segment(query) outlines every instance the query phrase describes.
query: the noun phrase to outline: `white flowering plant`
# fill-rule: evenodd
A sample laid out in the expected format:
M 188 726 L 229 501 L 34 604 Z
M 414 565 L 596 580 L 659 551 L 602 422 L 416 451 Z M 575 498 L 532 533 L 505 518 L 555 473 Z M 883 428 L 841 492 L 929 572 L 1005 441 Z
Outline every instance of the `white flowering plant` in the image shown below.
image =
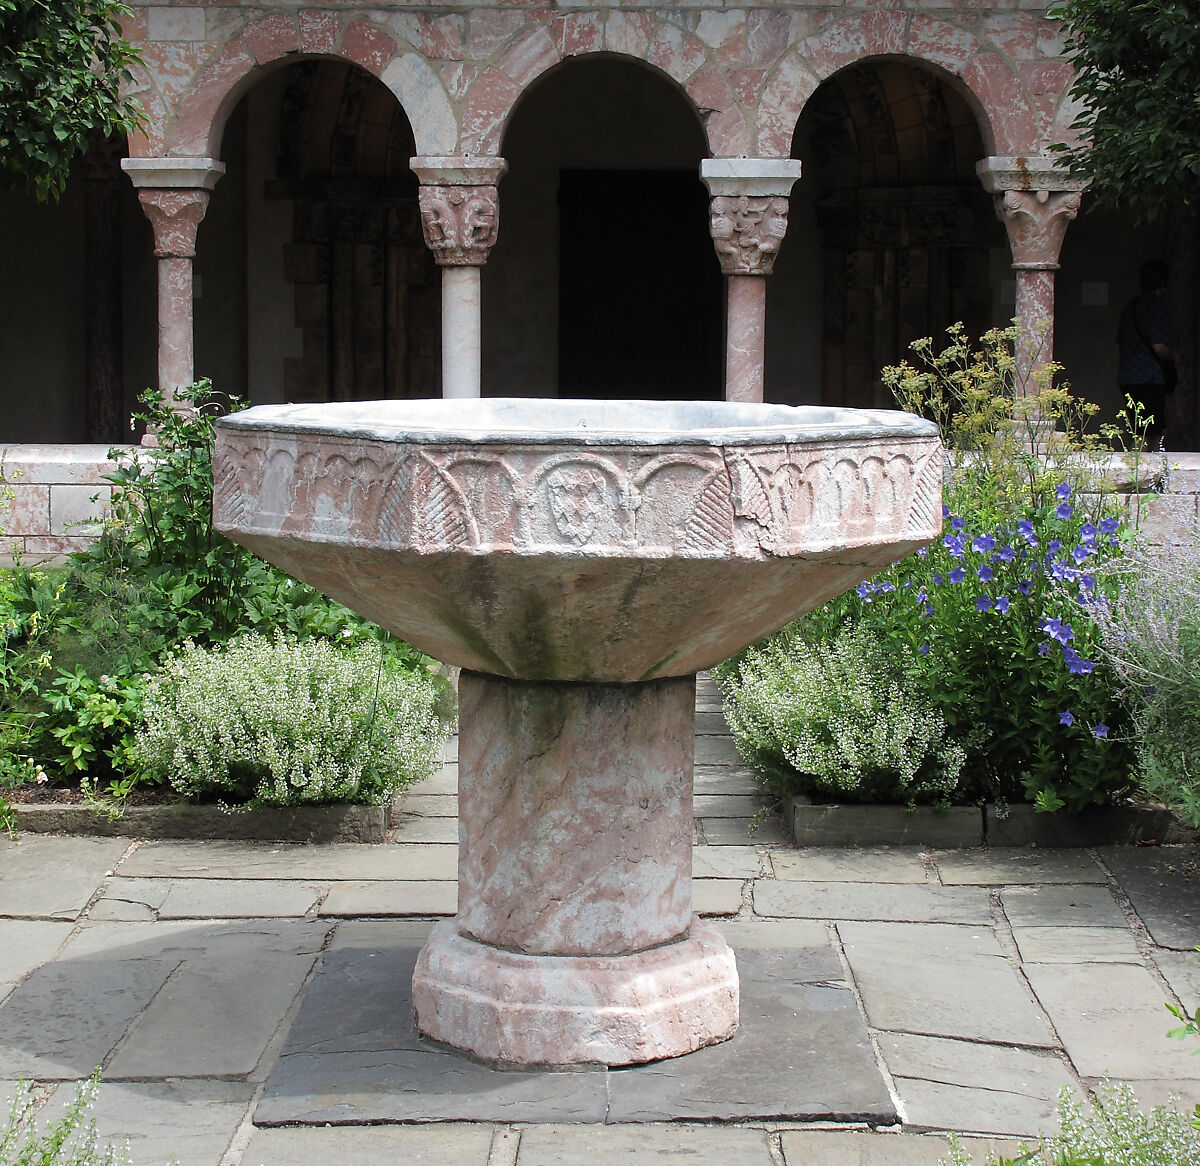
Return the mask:
M 904 683 L 903 670 L 871 627 L 846 623 L 829 639 L 806 639 L 802 624 L 795 624 L 713 670 L 725 698 L 725 714 L 741 755 L 764 775 L 767 784 L 780 793 L 804 793 L 848 802 L 946 802 L 955 791 L 967 756 L 963 744 L 953 738 L 942 715 Z
M 251 633 L 216 646 L 184 645 L 148 681 L 134 747 L 137 766 L 151 780 L 168 780 L 177 791 L 191 798 L 214 799 L 231 809 L 338 802 L 388 803 L 400 789 L 433 773 L 450 726 L 444 680 L 426 670 L 414 670 L 380 642 L 293 637 L 278 631 L 270 638 Z
M 76 1084 L 74 1097 L 60 1117 L 41 1127 L 36 1119 L 35 1100 L 23 1081 L 18 1082 L 16 1091 L 9 1101 L 6 1121 L 0 1128 L 0 1166 L 133 1166 L 127 1145 L 100 1144 L 94 1119 L 90 1115 L 99 1086 L 100 1078 L 98 1069 L 91 1077 Z

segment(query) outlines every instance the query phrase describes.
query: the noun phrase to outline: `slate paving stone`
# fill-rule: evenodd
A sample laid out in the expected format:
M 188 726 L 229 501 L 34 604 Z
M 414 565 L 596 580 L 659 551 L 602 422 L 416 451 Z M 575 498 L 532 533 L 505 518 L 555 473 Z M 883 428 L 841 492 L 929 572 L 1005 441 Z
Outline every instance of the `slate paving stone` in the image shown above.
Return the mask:
M 1141 963 L 1141 955 L 1132 934 L 1127 929 L 1110 927 L 1034 926 L 1015 926 L 1013 932 L 1023 962 L 1068 964 L 1083 963 Z
M 412 785 L 396 800 L 401 807 L 410 798 L 433 796 L 457 796 L 459 771 L 458 762 L 443 763 L 441 768 L 425 779 Z
M 250 923 L 230 925 L 210 924 L 164 941 L 161 953 L 178 961 L 174 972 L 146 1008 L 106 1070 L 109 1077 L 155 1078 L 251 1075 L 302 986 L 329 931 L 328 925 L 313 923 L 260 927 Z
M 754 909 L 761 915 L 853 920 L 922 921 L 943 923 L 988 924 L 992 920 L 988 892 L 982 888 L 835 882 L 762 881 L 754 884 Z
M 1194 952 L 1183 953 L 1163 950 L 1153 952 L 1153 961 L 1173 991 L 1192 1015 L 1200 1005 L 1200 955 Z
M 435 916 L 454 915 L 457 909 L 457 883 L 452 881 L 389 882 L 379 881 L 357 881 L 335 883 L 321 905 L 319 913 L 323 916 Z
M 825 923 L 808 920 L 768 920 L 746 918 L 720 921 L 716 925 L 736 953 L 744 949 L 788 950 L 792 953 L 793 967 L 803 980 L 809 983 L 842 981 L 844 977 L 843 967 L 833 947 L 830 933 Z
M 870 1023 L 876 1029 L 1045 1047 L 1056 1043 L 990 928 L 878 922 L 845 922 L 837 924 L 844 950 L 861 993 Z
M 121 865 L 122 876 L 173 878 L 260 878 L 282 880 L 444 880 L 457 878 L 457 847 L 448 845 L 344 844 L 261 844 L 230 842 L 147 842 L 140 845 Z
M 921 1134 L 845 1131 L 784 1131 L 781 1138 L 783 1154 L 787 1166 L 939 1166 L 948 1155 L 948 1143 L 945 1137 Z M 1017 1147 L 1002 1141 L 965 1138 L 963 1143 L 978 1164 L 985 1162 L 990 1151 L 1015 1154 Z
M 731 1040 L 673 1060 L 609 1071 L 609 1122 L 688 1120 L 736 1120 L 763 1117 L 863 1120 L 886 1124 L 895 1119 L 894 1105 L 874 1061 L 873 1053 L 851 992 L 847 988 L 806 980 L 804 962 L 794 950 L 740 948 L 736 953 L 741 986 L 741 1027 Z
M 158 911 L 165 901 L 173 885 L 172 880 L 114 877 L 105 880 L 101 888 L 101 896 L 89 909 L 89 919 L 99 921 L 125 921 L 152 920 L 158 918 Z
M 749 845 L 745 846 L 698 846 L 693 849 L 693 877 L 726 878 L 741 880 L 760 876 L 763 869 L 763 859 L 758 848 Z
M 740 766 L 744 763 L 732 739 L 724 736 L 698 736 L 695 740 L 695 764 Z
M 496 1070 L 427 1041 L 416 1033 L 412 1018 L 411 979 L 418 951 L 428 935 L 429 923 L 396 922 L 376 923 L 357 922 L 338 930 L 309 989 L 257 1107 L 254 1120 L 258 1125 L 426 1121 L 603 1121 L 607 1106 L 604 1070 L 561 1073 Z
M 290 881 L 262 879 L 185 879 L 171 882 L 167 895 L 158 910 L 158 919 L 230 918 L 275 918 L 302 917 L 315 908 L 320 895 L 320 886 Z
M 1082 1076 L 1092 1078 L 1107 1074 L 1124 1080 L 1200 1081 L 1200 1061 L 1183 1042 L 1145 1039 L 1148 1033 L 1165 1034 L 1174 1021 L 1165 1010 L 1166 996 L 1146 967 L 1122 964 L 1076 965 L 1028 964 L 1024 969 L 1036 994 L 1051 1019 L 1071 1061 Z
M 752 771 L 738 766 L 720 765 L 696 765 L 693 774 L 693 789 L 695 794 L 733 794 L 754 795 L 765 799 L 766 793 L 756 779 Z
M 693 902 L 695 913 L 704 916 L 737 914 L 742 905 L 742 884 L 729 879 L 695 879 L 693 883 Z
M 717 846 L 726 845 L 783 845 L 785 840 L 778 817 L 772 816 L 759 822 L 756 828 L 751 830 L 747 819 L 710 818 L 696 819 L 706 844 Z
M 17 983 L 36 968 L 52 958 L 72 932 L 68 921 L 57 922 L 36 920 L 0 919 L 0 1001 L 9 994 Z
M 0 917 L 75 919 L 86 906 L 107 874 L 111 872 L 129 846 L 128 839 L 60 837 L 45 835 L 22 835 L 18 842 L 0 834 Z
M 696 711 L 695 718 L 695 730 L 698 735 L 729 735 L 730 730 L 723 712 L 704 709 Z
M 1001 893 L 1001 901 L 1005 914 L 1013 928 L 1040 926 L 1126 928 L 1127 922 L 1124 913 L 1107 886 L 1081 885 L 1050 885 L 1031 887 L 1007 887 Z
M 737 953 L 742 985 L 742 1028 L 732 1041 L 678 1059 L 624 1070 L 564 1072 L 496 1070 L 423 1040 L 413 1029 L 409 988 L 415 958 L 429 925 L 356 922 L 338 930 L 310 987 L 255 1113 L 256 1124 L 393 1121 L 611 1122 L 701 1120 L 761 1116 L 853 1115 L 889 1122 L 895 1116 L 850 991 L 824 982 L 835 965 L 827 945 L 814 951 L 747 949 Z
M 764 1130 L 678 1125 L 666 1127 L 627 1127 L 616 1125 L 585 1127 L 566 1125 L 534 1126 L 522 1131 L 516 1166 L 577 1166 L 584 1162 L 615 1163 L 621 1166 L 655 1166 L 659 1163 L 719 1163 L 723 1166 L 770 1166 L 772 1161 L 767 1134 Z
M 401 804 L 401 815 L 408 814 L 415 816 L 440 818 L 441 817 L 456 817 L 458 813 L 458 798 L 456 794 L 423 794 L 419 796 L 410 795 L 404 798 Z
M 1101 857 L 1125 892 L 1156 943 L 1163 947 L 1186 950 L 1200 943 L 1200 845 L 1164 847 L 1105 847 L 1100 850 Z
M 427 817 L 412 815 L 406 813 L 393 820 L 391 829 L 394 841 L 398 843 L 445 843 L 456 844 L 459 840 L 458 818 L 442 817 Z
M 904 1105 L 906 1122 L 919 1128 L 964 1130 L 1029 1137 L 1054 1127 L 1058 1093 L 1063 1086 L 1078 1089 L 1075 1080 L 1057 1055 L 982 1043 L 898 1033 L 881 1033 L 878 1038 L 880 1050 Z
M 132 1160 L 140 1166 L 172 1162 L 182 1166 L 219 1166 L 248 1108 L 255 1086 L 247 1082 L 176 1079 L 152 1082 L 102 1082 L 89 1116 L 95 1119 L 100 1142 L 118 1144 L 128 1138 Z M 57 1118 L 74 1097 L 73 1085 L 59 1085 L 40 1113 L 47 1118 Z
M 349 1163 L 355 1166 L 442 1166 L 449 1162 L 459 1166 L 487 1166 L 492 1138 L 491 1127 L 471 1124 L 435 1124 L 420 1126 L 339 1126 L 315 1128 L 256 1129 L 241 1160 L 247 1166 L 327 1166 L 331 1163 Z
M 935 853 L 931 856 L 936 865 L 942 882 L 947 885 L 975 884 L 981 885 L 1028 884 L 1106 884 L 1106 876 L 1099 866 L 1085 851 L 1013 850 L 990 848 L 985 850 L 966 850 Z
M 779 850 L 772 855 L 772 863 L 776 877 L 781 880 L 816 882 L 878 882 L 920 884 L 930 881 L 917 849 L 900 847 L 855 848 L 851 847 L 807 847 L 801 850 Z
M 764 798 L 756 793 L 747 795 L 743 794 L 694 794 L 694 812 L 698 817 L 709 818 L 719 817 L 730 818 L 753 818 L 762 812 L 765 804 Z

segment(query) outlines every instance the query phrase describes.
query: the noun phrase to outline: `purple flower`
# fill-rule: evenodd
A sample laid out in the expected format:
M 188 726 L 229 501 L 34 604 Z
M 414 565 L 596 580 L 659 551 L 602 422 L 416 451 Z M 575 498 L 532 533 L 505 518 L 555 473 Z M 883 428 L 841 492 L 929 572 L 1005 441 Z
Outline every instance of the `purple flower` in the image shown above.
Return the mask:
M 1033 523 L 1029 520 L 1020 520 L 1017 524 L 1017 533 L 1031 545 L 1036 546 L 1037 542 Z
M 927 642 L 920 645 L 918 650 L 920 654 L 927 655 L 930 651 L 930 646 Z
M 1040 657 L 1044 657 L 1048 656 L 1051 650 L 1051 646 L 1049 642 L 1044 642 L 1038 646 L 1038 653 Z
M 951 517 L 951 526 L 956 531 L 963 531 L 965 528 L 965 519 L 958 516 Z
M 978 553 L 986 553 L 992 550 L 995 546 L 996 542 L 994 538 L 988 535 L 981 535 L 974 538 L 972 545 L 972 550 Z
M 994 559 L 1006 563 L 1014 561 L 1015 557 L 1015 550 L 1009 545 L 1004 545 L 995 554 Z
M 991 568 L 986 564 L 982 564 L 977 571 L 977 576 L 981 582 L 988 582 L 992 580 L 994 574 Z
M 1082 574 L 1079 581 L 1081 590 L 1088 592 L 1094 591 L 1095 585 L 1095 577 L 1087 574 Z
M 1097 739 L 1106 739 L 1108 735 L 1108 726 L 1103 722 L 1098 722 L 1093 729 L 1094 734 Z
M 985 594 L 981 594 L 977 599 L 977 610 L 981 612 L 986 612 L 991 610 L 993 606 L 992 600 Z
M 1102 520 L 1099 526 L 1099 534 L 1106 536 L 1111 536 L 1116 534 L 1119 524 L 1117 519 L 1113 517 L 1109 517 Z
M 894 584 L 888 580 L 883 580 L 875 585 L 875 591 L 878 593 L 885 593 L 894 592 L 896 589 Z
M 1062 502 L 1056 509 L 1055 513 L 1057 518 L 1062 521 L 1069 520 L 1074 513 L 1074 509 L 1069 502 Z
M 1071 486 L 1066 481 L 1058 485 L 1055 492 L 1056 499 L 1061 503 L 1071 496 Z
M 871 588 L 868 582 L 864 581 L 859 584 L 856 589 L 856 593 L 864 602 L 869 603 L 874 602 L 871 593 Z
M 935 586 L 939 586 L 943 584 L 945 580 L 943 575 L 939 572 L 934 572 L 932 576 L 932 581 Z
M 1008 612 L 1010 605 L 1010 599 L 1006 596 L 1000 596 L 995 602 L 995 609 L 1002 614 L 1006 614 Z
M 965 538 L 961 535 L 955 534 L 945 535 L 942 541 L 943 545 L 947 548 L 951 557 L 956 558 L 962 558 L 965 553 Z
M 1065 645 L 1069 643 L 1074 637 L 1073 630 L 1070 624 L 1064 624 L 1060 618 L 1049 618 L 1042 621 L 1041 630 L 1053 640 Z
M 1082 564 L 1087 560 L 1091 553 L 1090 549 L 1084 545 L 1080 545 L 1073 548 L 1071 554 L 1076 564 Z
M 922 546 L 917 549 L 916 553 L 917 557 L 924 559 L 928 554 L 928 546 Z
M 1097 528 L 1094 524 L 1088 523 L 1084 523 L 1080 529 L 1080 538 L 1082 543 L 1086 545 L 1090 545 L 1094 544 L 1097 533 Z
M 942 515 L 943 519 L 949 518 L 951 513 L 948 506 L 943 503 L 942 506 Z
M 1033 584 L 1031 580 L 1025 579 L 1019 581 L 1017 585 L 1018 590 L 1022 595 L 1027 596 L 1031 594 L 1033 588 Z
M 960 584 L 964 581 L 966 573 L 964 568 L 959 567 L 952 570 L 947 578 L 951 584 Z
M 1095 667 L 1092 662 L 1084 659 L 1072 648 L 1068 645 L 1064 645 L 1062 650 L 1063 660 L 1067 664 L 1070 675 L 1090 675 Z
M 1062 549 L 1063 545 L 1060 540 L 1051 540 L 1047 546 L 1047 555 L 1052 556 L 1058 553 Z
M 1075 719 L 1070 709 L 1066 709 L 1059 714 L 1059 721 L 1060 725 L 1071 726 L 1074 724 Z

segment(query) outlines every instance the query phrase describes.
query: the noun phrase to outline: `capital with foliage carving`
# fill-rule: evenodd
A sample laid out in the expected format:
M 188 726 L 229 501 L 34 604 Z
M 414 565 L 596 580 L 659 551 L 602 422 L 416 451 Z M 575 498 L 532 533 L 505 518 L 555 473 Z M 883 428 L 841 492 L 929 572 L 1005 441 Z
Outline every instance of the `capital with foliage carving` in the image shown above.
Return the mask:
M 1081 201 L 1080 191 L 1020 190 L 1010 189 L 994 194 L 997 215 L 1005 224 L 1012 249 L 1014 270 L 1057 270 L 1059 256 L 1068 223 L 1078 217 Z
M 154 255 L 159 258 L 194 258 L 197 229 L 206 212 L 211 193 L 205 189 L 138 189 L 138 198 L 151 224 L 154 238 Z

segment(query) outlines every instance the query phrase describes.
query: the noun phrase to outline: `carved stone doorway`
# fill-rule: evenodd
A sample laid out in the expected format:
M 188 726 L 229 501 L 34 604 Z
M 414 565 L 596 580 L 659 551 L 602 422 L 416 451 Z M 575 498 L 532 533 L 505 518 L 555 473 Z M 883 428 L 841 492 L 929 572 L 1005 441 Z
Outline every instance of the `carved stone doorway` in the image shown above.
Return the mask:
M 822 398 L 825 403 L 872 407 L 891 406 L 892 400 L 879 379 L 879 369 L 906 357 L 910 341 L 925 336 L 939 337 L 950 324 L 961 320 L 973 337 L 992 324 L 988 249 L 1004 245 L 1003 230 L 973 170 L 985 151 L 974 113 L 948 78 L 910 62 L 874 60 L 843 69 L 820 86 L 803 111 L 793 152 L 805 164 L 805 177 L 818 183 L 817 224 L 821 232 L 823 277 Z
M 423 241 L 417 204 L 417 182 L 408 165 L 416 151 L 410 125 L 395 97 L 366 71 L 342 62 L 306 61 L 290 66 L 280 112 L 276 177 L 265 185 L 267 198 L 291 201 L 292 241 L 285 246 L 284 271 L 294 296 L 296 325 L 302 330 L 302 354 L 286 358 L 283 381 L 287 400 L 301 401 L 440 396 L 440 286 L 435 261 Z

